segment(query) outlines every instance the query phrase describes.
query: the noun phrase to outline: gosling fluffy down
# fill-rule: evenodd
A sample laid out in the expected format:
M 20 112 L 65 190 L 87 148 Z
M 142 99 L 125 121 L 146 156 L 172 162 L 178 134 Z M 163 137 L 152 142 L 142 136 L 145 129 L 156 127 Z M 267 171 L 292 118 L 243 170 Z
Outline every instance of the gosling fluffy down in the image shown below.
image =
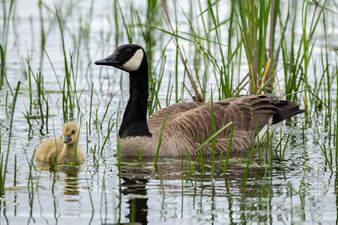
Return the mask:
M 49 139 L 42 142 L 37 148 L 35 155 L 35 159 L 39 162 L 47 163 L 51 163 L 55 162 L 59 164 L 69 164 L 75 162 L 82 163 L 86 160 L 84 154 L 81 150 L 78 145 L 79 135 L 79 128 L 76 122 L 72 121 L 73 122 L 68 122 L 64 124 L 63 129 L 63 138 L 55 139 Z

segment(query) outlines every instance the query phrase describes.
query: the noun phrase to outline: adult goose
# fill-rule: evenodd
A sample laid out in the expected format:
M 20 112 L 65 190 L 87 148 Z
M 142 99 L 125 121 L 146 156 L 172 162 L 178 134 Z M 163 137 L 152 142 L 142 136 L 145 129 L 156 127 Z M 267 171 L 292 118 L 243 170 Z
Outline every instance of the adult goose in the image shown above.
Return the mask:
M 148 67 L 147 58 L 144 50 L 141 46 L 133 44 L 119 46 L 110 56 L 95 62 L 96 65 L 112 66 L 129 73 L 130 85 L 130 97 L 124 113 L 122 123 L 119 130 L 119 134 L 120 151 L 122 156 L 135 156 L 139 155 L 151 157 L 156 155 L 159 146 L 159 156 L 180 156 L 186 154 L 193 156 L 197 154 L 197 149 L 202 149 L 203 154 L 211 154 L 211 144 L 206 144 L 200 147 L 212 134 L 211 128 L 212 112 L 210 103 L 190 102 L 179 103 L 171 105 L 156 112 L 147 118 L 148 84 Z M 255 142 L 255 135 L 260 131 L 268 124 L 276 124 L 290 117 L 303 112 L 296 103 L 281 100 L 274 96 L 261 95 L 257 96 L 250 96 L 234 97 L 213 103 L 214 123 L 214 131 L 220 130 L 230 122 L 234 123 L 233 124 L 232 142 L 231 151 L 240 151 L 248 149 L 250 145 Z M 227 151 L 230 140 L 230 129 L 225 129 L 217 135 L 216 146 L 216 152 Z

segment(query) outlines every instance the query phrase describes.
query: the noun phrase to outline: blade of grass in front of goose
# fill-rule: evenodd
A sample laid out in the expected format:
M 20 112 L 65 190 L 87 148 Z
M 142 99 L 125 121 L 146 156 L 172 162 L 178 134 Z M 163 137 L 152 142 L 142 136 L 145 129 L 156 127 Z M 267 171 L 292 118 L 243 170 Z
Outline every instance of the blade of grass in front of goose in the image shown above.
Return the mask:
M 200 152 L 206 144 L 207 144 L 214 138 L 226 129 L 230 127 L 231 125 L 232 127 L 233 122 L 230 122 L 228 123 L 224 126 L 218 130 L 205 141 L 201 144 L 199 146 L 196 150 L 196 152 Z
M 214 136 L 216 128 L 215 125 L 214 107 L 213 96 L 213 92 L 211 87 L 211 95 L 210 104 L 211 128 L 211 135 L 214 137 L 211 140 L 211 150 L 212 163 L 211 176 L 213 177 L 215 173 L 215 169 L 216 151 L 216 135 Z
M 160 133 L 157 146 L 156 154 L 154 160 L 154 166 L 157 174 L 157 164 L 160 151 L 161 145 L 162 145 L 163 137 L 163 131 L 168 118 L 168 113 L 166 113 L 165 116 L 163 123 L 161 127 Z
M 204 151 L 207 150 L 210 150 L 208 149 L 209 145 L 205 150 L 204 146 L 208 144 L 214 139 L 222 132 L 234 123 L 230 122 L 217 131 L 212 135 L 205 141 L 201 144 L 199 146 L 195 151 L 197 152 L 197 157 L 196 155 L 195 163 L 197 162 L 199 166 L 199 167 L 203 173 L 206 172 L 206 168 L 210 167 L 206 164 L 206 160 L 204 158 L 206 154 Z M 213 148 L 211 143 L 211 152 L 216 150 L 216 147 Z M 213 166 L 213 164 L 211 167 L 212 170 Z M 210 154 L 211 153 L 212 155 L 212 152 L 208 153 Z M 206 156 L 207 158 L 208 160 L 208 156 Z
M 228 168 L 230 156 L 231 153 L 233 140 L 234 126 L 232 123 L 230 127 L 230 132 L 229 141 L 226 153 L 226 158 L 225 156 L 223 171 L 224 175 L 226 175 Z

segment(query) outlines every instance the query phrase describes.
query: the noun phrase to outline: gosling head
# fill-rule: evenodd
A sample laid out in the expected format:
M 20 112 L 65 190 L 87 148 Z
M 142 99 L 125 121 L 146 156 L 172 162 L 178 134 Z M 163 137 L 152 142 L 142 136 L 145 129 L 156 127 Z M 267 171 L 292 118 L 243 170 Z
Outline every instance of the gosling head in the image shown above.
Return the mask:
M 63 133 L 64 137 L 63 140 L 66 145 L 71 145 L 77 143 L 79 135 L 78 136 L 79 128 L 76 122 L 72 121 L 73 122 L 68 122 L 64 124 L 63 129 Z
M 130 72 L 138 71 L 142 63 L 146 60 L 144 51 L 142 47 L 138 45 L 134 44 L 127 44 L 119 47 L 113 52 L 113 54 L 101 60 L 96 61 L 95 64 L 98 65 L 112 66 L 130 73 Z

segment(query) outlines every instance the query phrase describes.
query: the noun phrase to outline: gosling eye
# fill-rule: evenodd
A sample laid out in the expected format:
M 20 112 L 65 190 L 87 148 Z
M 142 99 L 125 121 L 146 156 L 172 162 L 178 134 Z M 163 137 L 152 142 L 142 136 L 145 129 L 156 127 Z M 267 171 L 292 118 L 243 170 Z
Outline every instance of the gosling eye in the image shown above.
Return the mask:
M 72 134 L 75 134 L 75 130 L 74 131 L 73 129 Z

